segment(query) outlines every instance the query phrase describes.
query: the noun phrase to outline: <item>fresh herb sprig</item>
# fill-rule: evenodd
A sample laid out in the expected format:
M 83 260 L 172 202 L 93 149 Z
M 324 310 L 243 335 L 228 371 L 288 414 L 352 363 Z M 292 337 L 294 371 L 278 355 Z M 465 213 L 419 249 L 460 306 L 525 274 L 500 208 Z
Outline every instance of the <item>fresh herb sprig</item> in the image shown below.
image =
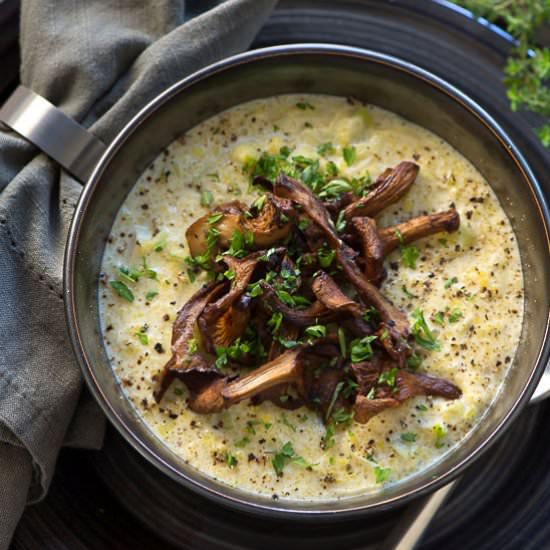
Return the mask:
M 521 108 L 540 115 L 545 119 L 545 123 L 535 130 L 544 146 L 550 147 L 550 90 L 546 84 L 550 76 L 550 49 L 538 46 L 536 32 L 544 24 L 550 22 L 550 3 L 546 0 L 452 0 L 457 4 L 471 11 L 475 16 L 483 18 L 505 28 L 516 40 L 516 45 L 511 50 L 504 69 L 504 82 L 511 108 L 514 112 Z

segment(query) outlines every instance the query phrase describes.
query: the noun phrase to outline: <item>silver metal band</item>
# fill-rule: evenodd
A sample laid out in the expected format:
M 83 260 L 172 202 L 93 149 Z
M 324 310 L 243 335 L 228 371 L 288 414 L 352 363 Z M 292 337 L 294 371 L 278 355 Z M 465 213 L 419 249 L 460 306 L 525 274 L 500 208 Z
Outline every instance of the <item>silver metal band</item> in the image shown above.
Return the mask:
M 82 183 L 87 181 L 99 159 L 107 148 L 101 141 L 63 112 L 41 96 L 24 86 L 20 85 L 0 109 L 0 121 L 8 126 L 32 143 L 67 170 L 70 174 Z

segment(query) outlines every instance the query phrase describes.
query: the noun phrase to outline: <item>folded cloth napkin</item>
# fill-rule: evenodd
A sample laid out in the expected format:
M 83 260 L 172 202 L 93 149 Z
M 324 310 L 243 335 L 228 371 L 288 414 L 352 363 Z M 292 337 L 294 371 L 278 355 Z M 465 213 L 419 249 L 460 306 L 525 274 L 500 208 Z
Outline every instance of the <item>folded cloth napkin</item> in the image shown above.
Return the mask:
M 101 446 L 105 421 L 97 406 L 82 388 L 81 375 L 70 347 L 65 323 L 62 298 L 62 263 L 67 230 L 82 187 L 34 147 L 6 129 L 0 131 L 0 549 L 7 547 L 25 504 L 42 498 L 50 483 L 59 449 L 64 445 L 95 449 Z M 21 4 L 21 82 L 48 99 L 108 143 L 131 117 L 158 93 L 181 78 L 207 64 L 247 48 L 274 5 L 275 0 L 229 0 L 184 24 L 184 4 L 183 0 L 123 1 L 26 0 Z

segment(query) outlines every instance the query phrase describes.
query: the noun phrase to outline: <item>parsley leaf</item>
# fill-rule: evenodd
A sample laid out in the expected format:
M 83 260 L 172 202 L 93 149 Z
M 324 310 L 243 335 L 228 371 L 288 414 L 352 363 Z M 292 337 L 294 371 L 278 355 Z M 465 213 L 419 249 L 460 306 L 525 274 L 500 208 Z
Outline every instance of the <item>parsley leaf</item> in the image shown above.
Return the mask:
M 441 349 L 439 344 L 425 320 L 422 310 L 416 307 L 411 316 L 412 320 L 411 331 L 417 343 L 418 344 L 428 350 L 437 351 Z
M 334 147 L 332 143 L 331 142 L 327 142 L 318 146 L 317 149 L 318 154 L 323 157 L 327 155 L 333 154 L 336 152 Z
M 108 282 L 113 289 L 114 289 L 117 294 L 129 302 L 134 302 L 134 296 L 131 290 L 122 282 L 118 280 Z
M 356 148 L 353 146 L 351 147 L 345 147 L 342 151 L 343 157 L 347 165 L 350 166 L 355 162 L 357 154 Z
M 370 335 L 362 338 L 353 340 L 350 345 L 351 354 L 350 354 L 352 363 L 358 363 L 367 360 L 371 358 L 373 354 L 371 343 L 378 337 L 374 335 Z
M 409 432 L 404 432 L 406 433 L 401 433 L 401 435 L 400 437 L 402 441 L 409 442 L 415 442 L 417 438 L 417 434 Z
M 383 483 L 388 480 L 391 474 L 391 469 L 387 468 L 384 468 L 378 465 L 377 465 L 372 469 L 374 469 L 375 479 L 377 484 L 379 484 Z
M 326 336 L 326 326 L 322 325 L 311 325 L 306 328 L 304 332 L 305 335 L 315 339 L 320 338 Z
M 204 190 L 201 194 L 200 201 L 201 206 L 206 207 L 210 207 L 213 202 L 214 198 L 212 192 L 208 190 Z
M 432 428 L 433 433 L 435 438 L 434 443 L 436 448 L 440 448 L 444 446 L 444 439 L 447 434 L 446 430 L 439 424 L 435 424 Z
M 458 282 L 458 278 L 455 276 L 445 281 L 444 286 L 445 289 L 447 289 Z

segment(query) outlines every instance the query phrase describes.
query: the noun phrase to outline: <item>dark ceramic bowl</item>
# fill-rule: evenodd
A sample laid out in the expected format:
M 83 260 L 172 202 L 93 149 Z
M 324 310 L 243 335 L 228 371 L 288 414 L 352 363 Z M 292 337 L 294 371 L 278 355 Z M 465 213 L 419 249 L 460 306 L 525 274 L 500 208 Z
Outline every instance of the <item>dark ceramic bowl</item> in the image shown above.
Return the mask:
M 133 446 L 153 464 L 184 486 L 239 510 L 301 519 L 325 516 L 348 518 L 352 514 L 392 507 L 433 490 L 456 477 L 501 435 L 527 402 L 544 370 L 549 354 L 548 330 L 550 265 L 548 234 L 548 209 L 538 184 L 522 156 L 496 122 L 475 103 L 449 84 L 413 65 L 379 53 L 342 46 L 306 44 L 263 49 L 242 54 L 208 67 L 177 83 L 148 104 L 119 134 L 98 163 L 81 196 L 69 236 L 65 265 L 65 290 L 66 310 L 72 341 L 88 385 L 110 420 Z M 104 246 L 119 207 L 143 170 L 175 138 L 205 119 L 225 109 L 253 99 L 286 93 L 319 93 L 354 97 L 390 110 L 438 134 L 474 164 L 490 183 L 510 219 L 518 239 L 525 279 L 525 318 L 520 344 L 503 393 L 474 432 L 444 460 L 399 483 L 372 494 L 322 503 L 312 503 L 286 500 L 276 501 L 222 485 L 188 466 L 150 431 L 123 394 L 108 361 L 100 329 L 98 310 L 98 279 Z

